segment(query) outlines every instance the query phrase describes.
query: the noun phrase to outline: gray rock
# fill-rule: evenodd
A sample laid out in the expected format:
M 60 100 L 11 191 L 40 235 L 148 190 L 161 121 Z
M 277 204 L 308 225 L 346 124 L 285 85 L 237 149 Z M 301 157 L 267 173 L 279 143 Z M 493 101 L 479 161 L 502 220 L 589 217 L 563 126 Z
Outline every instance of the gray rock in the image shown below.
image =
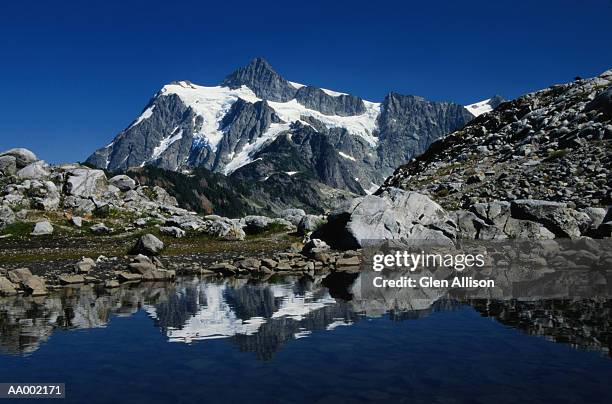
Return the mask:
M 85 278 L 81 275 L 71 275 L 63 274 L 65 275 L 60 275 L 58 278 L 59 282 L 64 285 L 85 283 Z
M 559 237 L 579 238 L 581 234 L 581 229 L 587 226 L 591 219 L 584 213 L 578 212 L 570 208 L 564 203 L 525 199 L 525 200 L 514 200 L 511 205 L 511 214 L 513 218 L 534 221 L 540 223 L 553 233 Z
M 83 218 L 82 218 L 78 216 L 72 216 L 71 219 L 71 223 L 76 227 L 82 227 L 83 222 Z
M 597 110 L 603 113 L 610 119 L 612 116 L 612 87 L 608 87 L 608 88 L 595 97 L 585 108 L 586 111 Z
M 385 190 L 380 196 L 369 195 L 364 197 L 357 198 L 331 214 L 328 218 L 328 223 L 312 234 L 314 238 L 321 238 L 337 248 L 360 248 L 364 240 L 404 240 L 424 237 L 428 239 L 435 238 L 445 242 L 451 241 L 440 231 L 425 227 L 446 221 L 448 217 L 447 213 L 436 203 L 426 196 L 413 192 L 404 191 L 394 188 Z
M 14 223 L 16 219 L 16 217 L 14 213 L 10 207 L 2 205 L 0 205 L 0 229 L 6 226 L 6 225 Z
M 30 296 L 42 296 L 48 294 L 47 289 L 44 281 L 41 277 L 33 275 L 26 280 L 20 283 L 22 287 Z
M 0 153 L 0 156 L 11 156 L 15 158 L 16 162 L 17 168 L 22 168 L 28 165 L 37 161 L 38 159 L 34 153 L 27 149 L 23 148 L 14 148 Z
M 23 180 L 28 179 L 38 179 L 36 180 L 44 179 L 49 177 L 50 173 L 48 166 L 45 162 L 41 161 L 37 161 L 20 169 L 16 174 L 17 177 Z
M 260 233 L 267 229 L 268 226 L 272 223 L 272 219 L 268 218 L 269 217 L 261 216 L 249 215 L 241 219 L 241 222 L 244 224 L 246 232 L 253 234 Z
M 164 243 L 152 234 L 146 234 L 141 236 L 131 251 L 132 254 L 142 254 L 148 256 L 153 256 L 157 255 L 162 251 L 164 247 Z
M 92 259 L 87 257 L 83 257 L 80 261 L 75 264 L 75 272 L 79 274 L 87 273 L 92 272 L 90 271 L 97 266 L 96 262 Z
M 17 171 L 17 169 L 16 160 L 14 156 L 10 156 L 6 155 L 8 156 L 0 156 L 0 176 L 9 176 L 14 175 Z
M 90 229 L 91 232 L 97 234 L 102 234 L 109 233 L 113 230 L 112 229 L 108 227 L 103 223 L 97 223 L 93 225 L 92 225 Z
M 127 272 L 123 271 L 120 271 L 116 273 L 117 277 L 120 282 L 138 282 L 142 280 L 142 275 L 140 274 Z
M 33 276 L 30 270 L 26 268 L 17 268 L 19 269 L 10 270 L 7 275 L 9 280 L 13 283 L 16 284 L 21 284 L 21 283 L 26 281 Z
M 301 220 L 306 214 L 306 213 L 303 209 L 299 209 L 291 208 L 290 209 L 286 209 L 280 212 L 280 217 L 290 222 L 295 226 L 299 225 L 299 224 Z
M 314 231 L 322 225 L 323 225 L 325 221 L 324 217 L 315 215 L 304 215 L 298 224 L 297 229 L 299 234 L 304 235 L 308 234 Z
M 12 296 L 17 294 L 16 286 L 4 276 L 0 276 L 0 296 Z
M 79 168 L 67 171 L 67 178 L 65 188 L 67 194 L 84 198 L 96 197 L 100 197 L 108 190 L 108 186 L 105 174 L 102 170 L 95 170 L 83 168 Z
M 589 216 L 590 220 L 589 229 L 596 229 L 603 223 L 606 216 L 607 211 L 603 208 L 591 207 L 586 208 L 581 211 Z
M 127 191 L 132 190 L 136 188 L 136 183 L 133 179 L 126 175 L 119 175 L 112 177 L 109 181 L 109 183 L 118 188 L 122 191 Z
M 30 234 L 34 236 L 48 235 L 52 234 L 54 230 L 53 227 L 49 221 L 42 221 L 36 223 L 33 230 Z
M 163 234 L 178 238 L 184 237 L 187 233 L 185 231 L 177 227 L 171 226 L 167 227 L 160 227 L 159 230 L 161 234 Z
M 550 231 L 544 226 L 542 224 L 527 220 L 522 220 L 513 218 L 509 218 L 504 228 L 504 231 L 510 238 L 522 240 L 546 240 L 555 238 L 555 234 Z

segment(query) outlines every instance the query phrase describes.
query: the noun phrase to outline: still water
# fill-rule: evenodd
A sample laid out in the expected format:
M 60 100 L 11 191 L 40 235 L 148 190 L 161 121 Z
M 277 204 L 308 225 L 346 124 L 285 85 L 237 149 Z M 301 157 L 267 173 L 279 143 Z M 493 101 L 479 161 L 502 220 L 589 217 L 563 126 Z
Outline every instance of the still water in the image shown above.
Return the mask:
M 82 403 L 169 403 L 260 403 L 421 402 L 425 403 L 612 402 L 612 360 L 609 355 L 610 335 L 610 302 L 552 302 L 506 303 L 438 300 L 410 309 L 396 303 L 361 300 L 334 286 L 329 290 L 321 279 L 281 278 L 260 283 L 239 279 L 184 278 L 173 284 L 144 284 L 107 291 L 87 286 L 62 291 L 47 298 L 0 298 L 0 382 L 43 382 L 66 383 L 66 399 L 59 402 Z

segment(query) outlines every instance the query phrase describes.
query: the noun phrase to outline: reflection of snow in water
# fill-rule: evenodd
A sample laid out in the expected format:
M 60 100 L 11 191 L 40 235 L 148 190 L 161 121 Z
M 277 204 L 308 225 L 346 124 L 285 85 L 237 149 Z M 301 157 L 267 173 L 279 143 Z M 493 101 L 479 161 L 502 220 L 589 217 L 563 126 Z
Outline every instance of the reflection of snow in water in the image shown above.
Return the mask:
M 197 300 L 198 312 L 192 316 L 179 328 L 169 328 L 165 331 L 169 341 L 190 343 L 191 341 L 231 337 L 238 334 L 245 335 L 252 335 L 258 332 L 259 328 L 270 319 L 287 318 L 297 321 L 303 320 L 310 313 L 326 306 L 336 304 L 335 299 L 331 298 L 327 292 L 322 297 L 316 298 L 312 292 L 307 291 L 302 295 L 297 295 L 290 284 L 276 285 L 270 285 L 269 289 L 275 298 L 280 300 L 280 306 L 269 319 L 262 317 L 254 316 L 245 321 L 238 317 L 234 309 L 228 303 L 224 297 L 224 292 L 231 287 L 226 284 L 200 283 L 195 286 L 197 290 L 195 294 Z M 153 318 L 157 318 L 157 312 L 155 306 L 148 305 L 143 308 Z M 308 336 L 311 332 L 301 328 L 294 336 L 300 338 Z

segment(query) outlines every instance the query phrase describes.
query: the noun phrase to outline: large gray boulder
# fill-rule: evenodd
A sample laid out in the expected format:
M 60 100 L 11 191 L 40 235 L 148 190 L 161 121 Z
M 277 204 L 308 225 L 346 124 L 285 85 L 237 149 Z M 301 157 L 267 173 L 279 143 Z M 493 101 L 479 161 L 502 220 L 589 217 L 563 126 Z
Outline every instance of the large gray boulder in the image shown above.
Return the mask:
M 160 254 L 164 247 L 164 243 L 152 234 L 146 234 L 142 235 L 130 252 L 133 254 L 142 254 L 148 256 L 154 256 Z
M 541 224 L 558 237 L 563 238 L 577 238 L 581 236 L 581 232 L 587 228 L 591 221 L 590 217 L 586 213 L 580 212 L 570 208 L 564 203 L 539 200 L 525 199 L 521 200 L 516 200 L 511 203 L 511 214 L 513 218 L 533 221 Z
M 336 248 L 359 248 L 365 240 L 435 240 L 446 243 L 452 241 L 442 231 L 432 228 L 436 225 L 448 221 L 448 215 L 444 209 L 425 195 L 393 188 L 388 188 L 380 196 L 370 195 L 353 199 L 330 215 L 326 224 L 313 233 L 313 238 L 320 238 Z
M 136 188 L 136 181 L 126 175 L 118 175 L 110 178 L 109 183 L 120 189 L 120 190 L 125 192 Z
M 27 149 L 23 148 L 14 148 L 0 153 L 0 157 L 3 156 L 11 156 L 15 158 L 17 168 L 22 168 L 34 162 L 38 161 L 38 159 L 34 153 Z
M 246 235 L 239 222 L 234 221 L 230 219 L 214 215 L 209 215 L 204 218 L 206 219 L 204 227 L 200 231 L 223 240 L 229 241 L 244 240 Z
M 36 236 L 48 235 L 52 234 L 54 230 L 53 227 L 49 221 L 41 221 L 36 223 L 31 235 Z
M 95 170 L 84 168 L 77 168 L 67 172 L 67 178 L 65 186 L 65 190 L 68 195 L 76 196 L 84 198 L 97 197 L 101 196 L 108 190 L 108 186 L 105 174 L 102 170 Z
M 280 212 L 280 217 L 292 223 L 293 225 L 298 226 L 301 220 L 306 214 L 306 213 L 303 209 L 291 208 L 290 209 L 286 209 Z
M 8 156 L 0 156 L 0 176 L 8 176 L 13 175 L 16 173 L 17 169 L 16 160 L 14 156 L 10 156 L 6 155 Z
M 42 161 L 37 161 L 26 166 L 21 169 L 16 173 L 17 177 L 23 180 L 28 179 L 33 179 L 40 180 L 49 177 L 50 173 L 48 165 Z

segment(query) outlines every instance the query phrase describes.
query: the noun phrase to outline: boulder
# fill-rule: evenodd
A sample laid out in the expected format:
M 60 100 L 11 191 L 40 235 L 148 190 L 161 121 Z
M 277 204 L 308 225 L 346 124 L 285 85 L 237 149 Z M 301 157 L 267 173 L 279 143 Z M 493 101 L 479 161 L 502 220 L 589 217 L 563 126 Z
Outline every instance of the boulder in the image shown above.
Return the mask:
M 165 227 L 160 227 L 159 230 L 161 234 L 168 235 L 176 238 L 180 238 L 186 236 L 186 232 L 183 230 L 177 227 L 173 226 L 163 226 Z
M 0 205 L 0 229 L 9 224 L 11 224 L 15 222 L 16 218 L 14 213 L 11 208 L 7 207 L 9 206 Z
M 156 269 L 152 269 L 142 274 L 142 281 L 166 281 L 171 280 L 175 278 L 175 271 L 171 270 Z
M 109 183 L 116 187 L 120 190 L 125 192 L 136 188 L 136 181 L 126 175 L 118 175 L 109 179 Z
M 16 176 L 20 179 L 24 180 L 29 179 L 34 179 L 38 180 L 43 179 L 49 177 L 50 173 L 48 166 L 45 162 L 41 161 L 37 161 L 26 166 L 17 171 Z
M 52 234 L 54 230 L 53 227 L 49 221 L 42 221 L 36 223 L 33 230 L 30 234 L 34 236 L 48 235 Z
M 100 197 L 108 190 L 108 186 L 105 174 L 102 170 L 96 170 L 84 168 L 77 168 L 67 172 L 67 178 L 65 186 L 65 190 L 68 195 L 77 196 L 83 198 Z
M 603 208 L 593 207 L 588 207 L 582 210 L 588 216 L 590 220 L 589 229 L 596 229 L 603 223 L 606 216 L 607 211 Z
M 596 110 L 600 111 L 609 118 L 612 118 L 612 87 L 608 87 L 608 88 L 595 97 L 592 101 L 587 104 L 584 111 Z
M 16 284 L 21 284 L 21 283 L 26 281 L 33 276 L 31 272 L 28 268 L 17 268 L 19 269 L 10 270 L 7 275 L 9 280 L 13 283 Z
M 270 218 L 263 216 L 250 215 L 243 218 L 240 221 L 244 228 L 247 234 L 255 234 L 260 233 L 266 230 L 267 228 L 272 222 Z
M 17 172 L 17 168 L 16 161 L 15 157 L 6 155 L 8 156 L 0 156 L 0 176 L 9 176 L 13 175 Z
M 210 215 L 205 217 L 206 221 L 203 228 L 199 230 L 213 236 L 228 241 L 244 240 L 246 235 L 240 224 L 237 223 L 229 219 L 216 216 Z
M 74 268 L 76 273 L 81 274 L 85 273 L 89 273 L 92 269 L 96 267 L 96 263 L 92 258 L 84 257 L 80 260 L 80 261 L 76 263 Z
M 313 233 L 312 237 L 321 239 L 327 242 L 334 248 L 360 248 L 364 240 L 383 240 L 390 239 L 401 240 L 422 238 L 442 240 L 446 243 L 452 241 L 440 231 L 426 227 L 447 221 L 448 216 L 442 207 L 426 196 L 415 192 L 405 191 L 395 188 L 388 188 L 379 196 L 369 195 L 353 199 L 331 214 L 328 218 L 328 222 Z
M 23 148 L 14 148 L 0 153 L 0 157 L 3 156 L 11 156 L 15 158 L 17 168 L 22 168 L 34 162 L 38 161 L 38 159 L 34 153 L 27 149 Z
M 319 239 L 311 239 L 303 246 L 302 253 L 308 256 L 312 256 L 316 253 L 325 251 L 330 250 L 330 246 L 324 241 Z
M 25 292 L 32 296 L 42 296 L 47 294 L 46 286 L 44 281 L 40 276 L 33 275 L 25 281 L 21 282 L 21 285 Z
M 85 283 L 85 278 L 81 275 L 71 275 L 63 274 L 65 275 L 60 275 L 58 278 L 59 282 L 63 285 L 74 284 L 78 284 Z
M 152 234 L 146 234 L 141 236 L 131 251 L 132 254 L 141 254 L 149 256 L 157 255 L 162 251 L 164 247 L 164 243 Z
M 297 229 L 299 234 L 304 235 L 308 234 L 314 231 L 322 225 L 324 224 L 325 220 L 323 216 L 311 215 L 304 215 L 301 219 L 298 225 L 297 224 Z
M 92 225 L 90 229 L 92 233 L 99 234 L 111 233 L 112 229 L 108 227 L 103 223 L 97 223 L 93 225 Z
M 509 218 L 504 228 L 504 233 L 513 239 L 526 240 L 524 239 L 537 240 L 546 240 L 555 238 L 555 234 L 550 231 L 544 226 L 542 224 L 527 220 L 522 220 L 513 218 Z
M 76 227 L 82 227 L 83 222 L 83 218 L 82 218 L 78 216 L 72 216 L 70 220 L 72 224 Z
M 547 229 L 558 237 L 565 238 L 577 238 L 581 236 L 581 230 L 587 229 L 590 219 L 588 215 L 570 208 L 564 203 L 539 200 L 524 199 L 522 200 L 514 200 L 511 204 L 511 216 L 516 219 L 533 221 L 544 225 Z
M 280 212 L 280 217 L 292 223 L 293 225 L 298 226 L 302 218 L 302 217 L 306 215 L 306 213 L 303 209 L 299 209 L 291 208 L 290 209 L 286 209 Z
M 4 276 L 0 276 L 0 296 L 12 296 L 17 294 L 17 290 L 15 285 L 9 280 L 5 277 Z

